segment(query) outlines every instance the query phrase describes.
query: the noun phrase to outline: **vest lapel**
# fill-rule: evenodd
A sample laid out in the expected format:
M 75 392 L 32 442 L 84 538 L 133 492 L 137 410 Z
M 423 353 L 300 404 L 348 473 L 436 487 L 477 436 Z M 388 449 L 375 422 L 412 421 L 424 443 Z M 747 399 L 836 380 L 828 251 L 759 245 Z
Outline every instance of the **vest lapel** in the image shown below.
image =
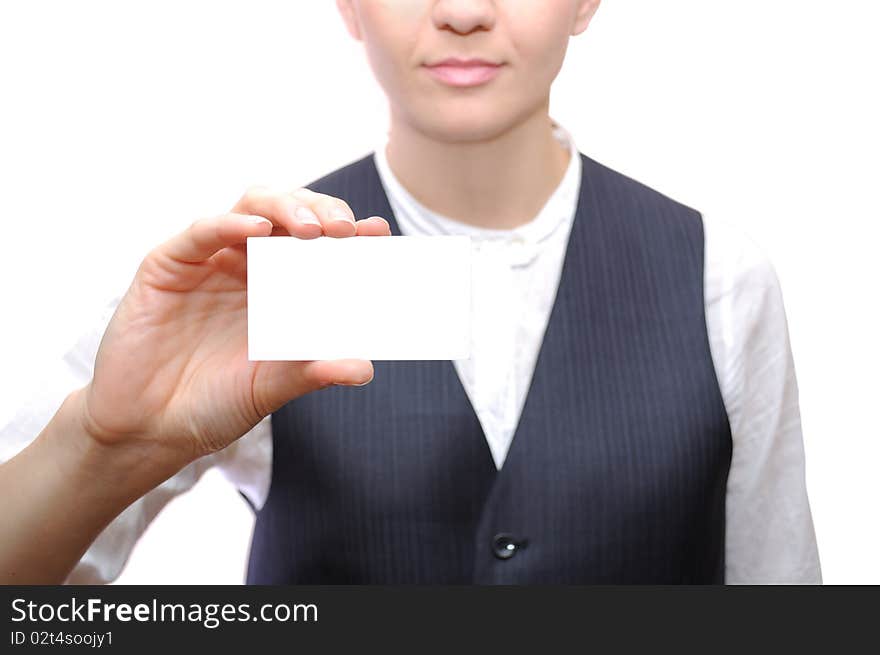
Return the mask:
M 440 393 L 427 389 L 435 399 L 437 404 L 446 403 L 446 407 L 439 408 L 447 411 L 446 416 L 457 416 L 465 412 L 473 418 L 473 429 L 479 433 L 481 440 L 482 461 L 477 464 L 493 477 L 497 471 L 483 428 L 451 360 L 414 360 L 406 362 L 382 361 L 374 362 L 375 376 L 378 380 L 391 366 L 405 370 L 406 379 L 417 385 L 419 381 L 430 380 L 440 387 Z M 392 236 L 403 236 L 382 183 L 372 154 L 362 160 L 363 170 L 358 172 L 358 178 L 363 180 L 357 185 L 358 192 L 344 199 L 349 203 L 358 219 L 374 216 L 379 216 L 388 220 Z
M 566 248 L 559 282 L 520 417 L 502 470 L 509 469 L 508 463 L 524 448 L 523 443 L 531 432 L 546 433 L 549 422 L 564 420 L 566 409 L 571 407 L 568 397 L 575 401 L 580 391 L 568 384 L 565 388 L 559 387 L 556 379 L 565 372 L 584 363 L 576 360 L 579 350 L 575 341 L 579 327 L 587 324 L 586 291 L 583 287 L 584 275 L 579 275 L 575 267 L 583 267 L 588 216 L 585 207 L 590 201 L 585 190 L 586 183 L 582 182 L 575 213 Z M 582 171 L 587 172 L 587 163 L 582 160 Z

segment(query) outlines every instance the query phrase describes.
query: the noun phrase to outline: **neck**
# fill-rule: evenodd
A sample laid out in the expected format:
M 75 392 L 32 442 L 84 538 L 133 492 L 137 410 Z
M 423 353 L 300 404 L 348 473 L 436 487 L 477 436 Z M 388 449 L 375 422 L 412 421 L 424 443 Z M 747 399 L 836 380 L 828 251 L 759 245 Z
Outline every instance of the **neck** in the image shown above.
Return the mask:
M 533 220 L 561 181 L 569 163 L 570 154 L 553 135 L 552 125 L 545 106 L 533 116 L 491 139 L 475 142 L 442 142 L 432 139 L 400 120 L 393 118 L 385 153 L 388 164 L 397 179 L 417 201 L 432 211 L 473 226 L 496 229 L 512 229 Z

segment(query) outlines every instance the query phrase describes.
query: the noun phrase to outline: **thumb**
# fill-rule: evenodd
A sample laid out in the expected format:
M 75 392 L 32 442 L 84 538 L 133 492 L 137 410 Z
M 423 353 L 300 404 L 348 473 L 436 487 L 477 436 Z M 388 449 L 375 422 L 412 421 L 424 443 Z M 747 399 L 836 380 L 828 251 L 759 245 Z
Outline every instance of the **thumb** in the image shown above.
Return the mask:
M 298 397 L 333 385 L 352 386 L 363 386 L 372 380 L 374 372 L 371 360 L 353 359 L 334 360 L 294 361 L 288 362 L 267 361 L 258 363 L 253 382 L 253 394 L 255 407 L 262 417 L 274 412 L 288 402 Z

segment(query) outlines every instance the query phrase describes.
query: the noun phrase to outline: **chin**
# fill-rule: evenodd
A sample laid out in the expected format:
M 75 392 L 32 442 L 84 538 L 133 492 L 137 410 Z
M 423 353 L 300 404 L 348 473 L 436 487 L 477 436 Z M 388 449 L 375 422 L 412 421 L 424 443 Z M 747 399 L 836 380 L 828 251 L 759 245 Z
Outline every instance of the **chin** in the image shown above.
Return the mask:
M 422 117 L 417 123 L 421 132 L 438 141 L 453 143 L 460 143 L 484 141 L 495 138 L 507 131 L 516 123 L 513 116 L 499 116 L 496 108 L 483 111 L 459 107 L 451 108 L 447 111 L 440 107 L 434 106 L 429 114 Z

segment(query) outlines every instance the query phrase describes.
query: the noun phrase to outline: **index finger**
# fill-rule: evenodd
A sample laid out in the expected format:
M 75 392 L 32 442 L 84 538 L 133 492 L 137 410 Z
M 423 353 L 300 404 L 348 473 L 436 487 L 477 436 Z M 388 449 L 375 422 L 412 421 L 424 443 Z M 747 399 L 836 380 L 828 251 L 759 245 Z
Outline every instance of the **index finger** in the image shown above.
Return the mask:
M 154 253 L 162 256 L 174 262 L 190 264 L 205 261 L 224 248 L 245 242 L 249 236 L 268 236 L 271 232 L 273 223 L 262 216 L 246 215 L 232 213 L 213 218 L 201 219 L 195 222 L 186 230 L 167 241 L 155 249 Z
M 263 216 L 292 236 L 307 239 L 315 238 L 322 235 L 323 228 L 320 219 L 306 201 L 297 197 L 297 192 L 284 192 L 261 186 L 255 186 L 248 189 L 232 209 L 234 213 Z

